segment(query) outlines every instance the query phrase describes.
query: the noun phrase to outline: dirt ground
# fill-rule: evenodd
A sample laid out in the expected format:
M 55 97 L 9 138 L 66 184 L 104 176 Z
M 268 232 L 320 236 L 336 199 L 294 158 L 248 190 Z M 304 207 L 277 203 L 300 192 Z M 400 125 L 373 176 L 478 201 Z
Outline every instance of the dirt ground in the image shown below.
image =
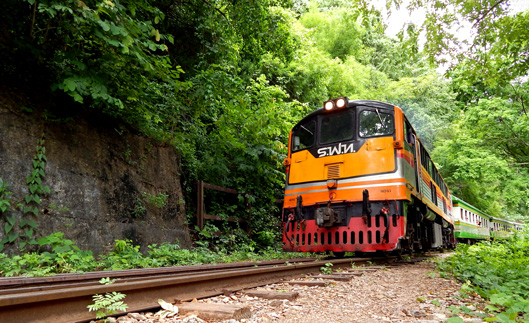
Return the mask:
M 453 279 L 441 278 L 431 260 L 419 263 L 383 268 L 354 277 L 350 281 L 334 282 L 322 287 L 292 285 L 285 282 L 266 286 L 258 289 L 263 290 L 300 293 L 298 297 L 292 300 L 270 300 L 247 296 L 242 293 L 236 293 L 229 296 L 220 296 L 198 301 L 200 303 L 213 303 L 243 305 L 250 309 L 250 313 L 243 318 L 224 320 L 203 320 L 195 315 L 177 316 L 161 319 L 154 313 L 140 313 L 134 317 L 130 315 L 118 319 L 119 322 L 153 322 L 167 323 L 178 322 L 195 323 L 206 322 L 247 323 L 270 322 L 360 322 L 364 323 L 393 322 L 421 322 L 425 323 L 442 322 L 482 322 L 486 315 L 479 310 L 487 304 L 478 296 L 463 297 L 460 292 L 461 284 Z M 297 280 L 315 280 L 312 278 L 301 278 Z

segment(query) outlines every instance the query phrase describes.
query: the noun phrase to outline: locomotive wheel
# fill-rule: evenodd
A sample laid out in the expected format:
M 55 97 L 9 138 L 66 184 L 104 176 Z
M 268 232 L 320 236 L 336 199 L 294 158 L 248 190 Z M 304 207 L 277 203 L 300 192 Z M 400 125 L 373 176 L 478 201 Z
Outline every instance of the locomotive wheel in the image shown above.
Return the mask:
M 403 259 L 402 254 L 402 249 L 400 249 L 395 252 L 397 252 L 397 256 L 396 254 L 398 260 L 402 260 Z
M 391 252 L 382 250 L 377 250 L 375 253 L 376 256 L 378 257 L 389 258 L 391 256 Z
M 391 253 L 392 255 L 397 257 L 398 260 L 402 260 L 403 259 L 402 255 L 403 251 L 403 249 L 399 247 L 398 249 L 392 251 Z
M 345 252 L 341 252 L 333 251 L 333 253 L 336 259 L 337 258 L 344 258 L 345 254 Z

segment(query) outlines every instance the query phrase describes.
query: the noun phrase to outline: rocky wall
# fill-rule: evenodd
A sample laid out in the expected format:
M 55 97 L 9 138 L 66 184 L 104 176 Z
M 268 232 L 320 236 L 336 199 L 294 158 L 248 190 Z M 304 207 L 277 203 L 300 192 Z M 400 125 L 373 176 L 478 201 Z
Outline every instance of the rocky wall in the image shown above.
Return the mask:
M 70 112 L 67 107 L 60 108 L 68 113 L 49 112 L 46 107 L 25 96 L 0 88 L 0 178 L 9 185 L 11 209 L 7 214 L 15 214 L 18 222 L 23 218 L 31 217 L 37 220 L 36 238 L 56 232 L 63 232 L 65 238 L 74 240 L 81 249 L 92 250 L 96 255 L 112 249 L 116 239 L 129 239 L 146 251 L 149 244 L 167 242 L 178 242 L 185 248 L 191 245 L 186 223 L 185 206 L 180 182 L 178 156 L 174 148 L 156 143 L 152 140 L 136 133 L 131 129 L 112 118 L 98 114 L 92 110 L 84 110 L 74 106 Z M 44 169 L 45 175 L 42 185 L 50 188 L 50 194 L 43 196 L 37 216 L 23 215 L 21 210 L 28 192 L 27 177 L 33 169 L 32 163 L 37 143 L 43 137 L 47 162 Z M 6 213 L 0 215 L 0 240 L 5 234 Z M 13 253 L 18 251 L 18 242 L 5 245 L 4 252 Z

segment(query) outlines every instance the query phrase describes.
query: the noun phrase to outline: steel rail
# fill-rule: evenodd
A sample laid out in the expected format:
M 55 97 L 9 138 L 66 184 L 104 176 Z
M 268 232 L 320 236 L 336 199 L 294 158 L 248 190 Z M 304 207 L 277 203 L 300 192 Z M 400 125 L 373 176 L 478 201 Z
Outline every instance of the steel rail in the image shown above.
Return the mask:
M 256 267 L 252 262 L 252 267 L 235 265 L 221 270 L 218 265 L 216 270 L 209 272 L 199 272 L 201 267 L 205 271 L 207 266 L 195 266 L 191 272 L 186 272 L 186 266 L 168 273 L 161 269 L 162 274 L 157 276 L 151 273 L 157 270 L 146 270 L 152 274 L 142 277 L 140 271 L 136 271 L 137 277 L 129 276 L 111 285 L 103 285 L 99 284 L 83 285 L 70 284 L 52 288 L 39 287 L 35 290 L 0 295 L 0 322 L 84 322 L 94 318 L 94 313 L 87 310 L 87 305 L 92 304 L 92 295 L 110 292 L 121 292 L 126 294 L 125 303 L 129 306 L 128 311 L 141 311 L 158 307 L 157 299 L 163 299 L 168 302 L 172 302 L 176 300 L 187 301 L 196 298 L 210 297 L 221 294 L 228 290 L 234 291 L 246 288 L 251 288 L 277 282 L 283 279 L 297 277 L 307 274 L 317 272 L 328 263 L 332 263 L 334 268 L 350 267 L 352 262 L 356 264 L 366 263 L 374 260 L 370 258 L 357 258 L 355 259 L 338 259 L 287 264 L 283 261 L 273 262 Z M 109 275 L 113 272 L 103 272 Z
M 243 268 L 253 268 L 258 267 L 257 265 L 223 266 L 202 266 L 202 271 L 195 268 L 186 271 L 186 267 L 181 267 L 177 270 L 166 272 L 163 267 L 161 271 L 152 271 L 152 269 L 146 269 L 146 273 L 142 274 L 141 269 L 134 269 L 132 273 L 125 271 L 120 275 L 112 275 L 114 283 L 139 281 L 144 280 L 149 277 L 154 277 L 158 279 L 169 277 L 176 277 L 188 275 L 198 272 L 202 273 L 206 272 L 209 273 L 233 271 L 237 271 Z M 10 295 L 20 293 L 24 293 L 36 291 L 42 291 L 65 288 L 71 287 L 96 286 L 100 286 L 99 280 L 81 275 L 69 274 L 72 276 L 66 281 L 63 280 L 49 281 L 45 284 L 37 283 L 31 281 L 27 284 L 15 286 L 10 286 L 5 289 L 0 289 L 0 295 Z M 264 266 L 279 265 L 284 264 L 284 262 L 279 263 L 273 263 L 267 264 Z M 41 279 L 36 278 L 37 282 Z M 101 276 L 99 274 L 95 276 Z
M 287 262 L 307 262 L 314 261 L 314 258 L 294 258 L 296 259 L 265 261 L 244 262 L 209 265 L 196 265 L 172 267 L 147 268 L 139 269 L 118 270 L 108 271 L 96 271 L 79 274 L 58 274 L 53 276 L 41 277 L 25 277 L 21 276 L 15 277 L 0 277 L 0 290 L 13 287 L 20 286 L 38 285 L 51 283 L 66 282 L 74 282 L 90 280 L 97 280 L 108 277 L 117 279 L 121 278 L 138 276 L 159 275 L 162 273 L 170 274 L 186 272 L 186 273 L 221 269 L 260 266 L 278 265 Z

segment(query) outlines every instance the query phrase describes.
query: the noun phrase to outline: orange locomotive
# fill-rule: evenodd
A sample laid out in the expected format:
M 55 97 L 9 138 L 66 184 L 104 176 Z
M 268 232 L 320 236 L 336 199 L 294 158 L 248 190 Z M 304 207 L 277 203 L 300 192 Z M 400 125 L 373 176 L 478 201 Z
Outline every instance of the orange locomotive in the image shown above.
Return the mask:
M 344 97 L 325 102 L 324 106 L 301 120 L 291 131 L 288 156 L 285 160 L 287 179 L 283 208 L 284 250 L 291 251 L 314 252 L 332 251 L 336 253 L 353 252 L 393 251 L 447 247 L 455 245 L 450 193 L 416 134 L 400 108 L 387 103 L 368 100 L 351 100 Z

